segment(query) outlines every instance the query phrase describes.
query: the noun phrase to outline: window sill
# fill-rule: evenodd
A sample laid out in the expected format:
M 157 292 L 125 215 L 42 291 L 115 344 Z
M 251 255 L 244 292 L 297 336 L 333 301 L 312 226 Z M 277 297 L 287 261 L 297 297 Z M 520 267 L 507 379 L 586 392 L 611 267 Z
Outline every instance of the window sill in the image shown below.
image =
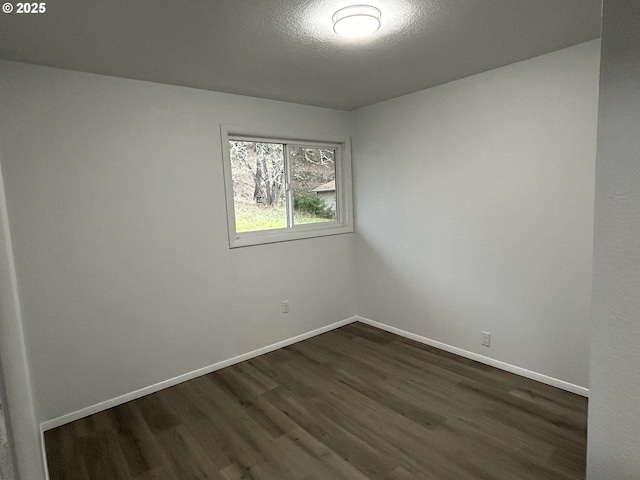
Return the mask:
M 333 224 L 320 227 L 313 225 L 311 229 L 304 226 L 299 226 L 294 230 L 286 228 L 282 229 L 265 230 L 257 232 L 244 232 L 236 233 L 235 237 L 230 240 L 230 248 L 236 248 L 249 246 L 292 241 L 296 240 L 352 233 L 354 230 L 353 225 L 346 225 L 339 223 L 333 223 Z

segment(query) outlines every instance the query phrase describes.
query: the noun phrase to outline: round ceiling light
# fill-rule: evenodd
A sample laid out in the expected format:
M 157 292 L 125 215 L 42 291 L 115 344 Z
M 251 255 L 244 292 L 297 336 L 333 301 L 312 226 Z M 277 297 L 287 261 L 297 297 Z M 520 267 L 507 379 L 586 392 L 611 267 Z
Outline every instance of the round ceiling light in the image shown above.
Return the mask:
M 381 11 L 372 6 L 366 5 L 354 5 L 340 9 L 333 15 L 334 31 L 339 35 L 352 38 L 363 37 L 372 34 L 380 28 L 381 24 L 380 20 L 381 16 Z

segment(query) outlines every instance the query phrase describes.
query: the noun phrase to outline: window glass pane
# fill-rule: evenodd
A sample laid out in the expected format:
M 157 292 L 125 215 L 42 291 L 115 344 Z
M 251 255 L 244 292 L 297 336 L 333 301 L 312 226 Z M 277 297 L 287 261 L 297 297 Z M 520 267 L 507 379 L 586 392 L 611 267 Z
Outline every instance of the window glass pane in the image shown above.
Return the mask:
M 336 178 L 335 149 L 300 147 L 290 147 L 290 164 L 291 188 L 293 200 L 294 213 L 293 224 L 304 224 L 336 221 Z
M 242 232 L 283 228 L 287 228 L 284 176 L 284 144 L 230 140 L 230 158 L 232 175 L 236 232 Z

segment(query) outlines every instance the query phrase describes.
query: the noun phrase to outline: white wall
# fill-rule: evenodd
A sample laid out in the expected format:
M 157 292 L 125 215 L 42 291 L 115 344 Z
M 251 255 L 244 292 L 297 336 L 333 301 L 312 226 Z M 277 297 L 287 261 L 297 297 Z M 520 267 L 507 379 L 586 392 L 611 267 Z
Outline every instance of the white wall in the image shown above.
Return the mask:
M 593 480 L 607 479 L 634 480 L 640 479 L 640 3 L 636 0 L 605 0 L 604 8 L 596 180 L 592 347 L 588 450 L 588 479 Z
M 361 109 L 354 113 L 353 136 L 358 314 L 443 343 L 580 386 L 588 387 L 590 298 L 599 41 L 591 42 Z M 492 332 L 492 348 L 480 346 L 480 330 Z
M 16 472 L 21 480 L 30 479 L 36 480 L 44 478 L 44 464 L 40 431 L 33 406 L 32 382 L 27 357 L 18 293 L 14 260 L 2 172 L 0 170 L 0 365 L 4 391 L 0 393 L 6 401 L 4 409 L 10 422 L 8 426 L 9 438 L 15 459 Z M 0 476 L 4 469 L 0 468 Z
M 345 112 L 7 62 L 0 62 L 0 134 L 2 162 L 29 357 L 32 370 L 38 421 L 49 420 L 194 370 L 355 315 L 352 234 L 232 250 L 228 248 L 219 123 L 250 125 L 349 136 L 349 115 Z M 291 314 L 282 315 L 279 302 L 289 299 Z

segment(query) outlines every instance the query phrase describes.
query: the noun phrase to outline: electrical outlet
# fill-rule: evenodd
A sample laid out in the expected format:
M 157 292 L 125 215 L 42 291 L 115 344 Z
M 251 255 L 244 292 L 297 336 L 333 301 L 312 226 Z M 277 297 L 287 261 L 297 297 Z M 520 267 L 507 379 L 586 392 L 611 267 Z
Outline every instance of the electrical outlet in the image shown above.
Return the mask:
M 483 346 L 490 347 L 491 341 L 491 333 L 483 331 L 481 332 L 482 336 L 482 344 Z
M 282 313 L 285 314 L 289 313 L 290 309 L 289 308 L 289 302 L 288 300 L 284 300 L 282 303 Z

